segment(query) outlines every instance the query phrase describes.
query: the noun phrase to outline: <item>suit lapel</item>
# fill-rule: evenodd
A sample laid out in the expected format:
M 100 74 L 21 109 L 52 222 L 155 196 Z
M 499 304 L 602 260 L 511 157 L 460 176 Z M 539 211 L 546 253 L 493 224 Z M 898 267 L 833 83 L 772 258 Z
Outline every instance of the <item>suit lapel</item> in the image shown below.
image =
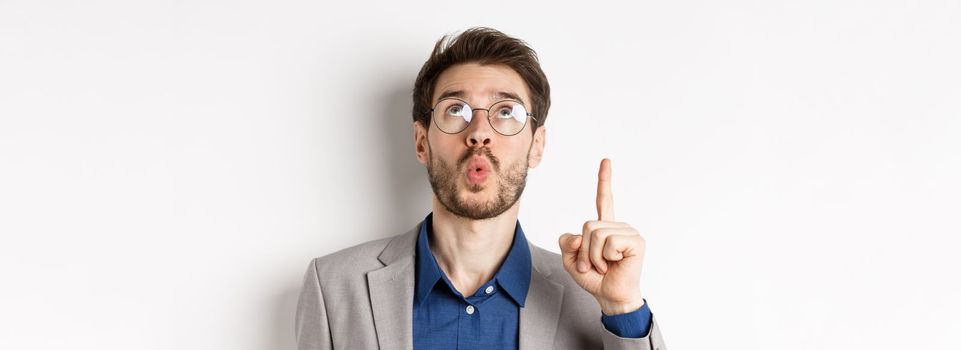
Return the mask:
M 420 225 L 417 225 L 414 229 L 391 240 L 378 258 L 387 266 L 367 273 L 368 286 L 375 328 L 379 346 L 381 350 L 396 349 L 412 349 L 413 345 L 412 336 L 412 309 L 414 289 L 414 255 L 416 238 Z
M 553 344 L 561 309 L 564 290 L 563 286 L 548 279 L 548 275 L 540 272 L 550 270 L 545 268 L 538 268 L 540 264 L 544 263 L 534 247 L 530 247 L 532 254 L 532 269 L 530 289 L 525 304 L 520 313 L 519 338 L 519 350 L 548 349 L 553 348 Z

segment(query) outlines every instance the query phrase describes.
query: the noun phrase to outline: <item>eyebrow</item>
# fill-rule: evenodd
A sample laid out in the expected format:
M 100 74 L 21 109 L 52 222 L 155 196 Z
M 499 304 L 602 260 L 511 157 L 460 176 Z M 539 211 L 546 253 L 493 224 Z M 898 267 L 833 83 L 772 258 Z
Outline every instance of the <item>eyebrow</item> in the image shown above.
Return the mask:
M 508 99 L 523 102 L 523 100 L 516 93 L 504 91 L 499 91 L 494 94 L 495 98 L 499 100 Z M 437 99 L 440 100 L 451 97 L 463 99 L 465 98 L 466 94 L 463 90 L 452 90 L 443 92 Z

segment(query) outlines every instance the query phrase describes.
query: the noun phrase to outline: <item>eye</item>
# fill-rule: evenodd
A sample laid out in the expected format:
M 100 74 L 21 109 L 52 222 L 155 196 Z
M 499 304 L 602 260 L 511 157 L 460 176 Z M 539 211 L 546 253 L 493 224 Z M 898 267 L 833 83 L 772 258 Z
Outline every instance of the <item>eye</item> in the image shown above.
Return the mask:
M 456 104 L 447 108 L 446 113 L 449 116 L 462 116 L 463 110 L 463 106 L 461 105 Z
M 495 114 L 497 119 L 510 119 L 514 118 L 512 109 L 508 107 L 502 107 L 497 110 Z

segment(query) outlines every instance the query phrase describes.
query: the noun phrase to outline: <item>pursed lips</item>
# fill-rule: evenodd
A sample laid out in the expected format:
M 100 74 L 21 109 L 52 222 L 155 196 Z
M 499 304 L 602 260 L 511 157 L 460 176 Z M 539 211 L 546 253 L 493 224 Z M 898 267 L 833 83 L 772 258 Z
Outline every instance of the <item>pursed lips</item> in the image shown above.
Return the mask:
M 490 163 L 482 156 L 478 155 L 471 158 L 467 165 L 466 175 L 469 183 L 476 185 L 484 182 L 490 173 Z

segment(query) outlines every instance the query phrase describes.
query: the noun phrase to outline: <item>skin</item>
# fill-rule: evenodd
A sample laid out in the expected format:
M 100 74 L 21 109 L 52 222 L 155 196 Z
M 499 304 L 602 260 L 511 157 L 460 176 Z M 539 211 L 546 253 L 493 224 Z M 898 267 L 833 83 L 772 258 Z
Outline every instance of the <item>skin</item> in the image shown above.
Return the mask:
M 491 129 L 485 111 L 475 111 L 475 117 L 466 129 L 456 134 L 445 134 L 432 123 L 426 127 L 414 121 L 414 140 L 417 159 L 428 168 L 435 192 L 432 199 L 433 223 L 430 245 L 439 266 L 462 295 L 471 295 L 495 274 L 511 247 L 519 209 L 523 181 L 518 184 L 518 176 L 526 177 L 527 169 L 536 167 L 541 161 L 545 145 L 546 129 L 542 126 L 532 133 L 530 121 L 518 135 L 504 136 Z M 559 237 L 564 268 L 580 286 L 596 298 L 604 314 L 611 315 L 635 311 L 644 305 L 639 283 L 645 245 L 640 233 L 628 224 L 614 220 L 610 160 L 604 159 L 600 165 L 597 198 L 598 220 L 586 221 L 580 234 L 565 233 Z M 508 66 L 469 63 L 451 66 L 436 79 L 432 104 L 436 103 L 444 92 L 463 91 L 461 98 L 475 108 L 485 108 L 502 99 L 496 93 L 503 92 L 517 95 L 525 106 L 531 106 L 530 95 L 524 80 Z M 495 157 L 499 166 L 478 186 L 471 186 L 466 175 L 465 153 L 475 152 Z M 496 207 L 503 203 L 502 211 L 485 212 L 491 217 L 473 218 L 456 209 Z

